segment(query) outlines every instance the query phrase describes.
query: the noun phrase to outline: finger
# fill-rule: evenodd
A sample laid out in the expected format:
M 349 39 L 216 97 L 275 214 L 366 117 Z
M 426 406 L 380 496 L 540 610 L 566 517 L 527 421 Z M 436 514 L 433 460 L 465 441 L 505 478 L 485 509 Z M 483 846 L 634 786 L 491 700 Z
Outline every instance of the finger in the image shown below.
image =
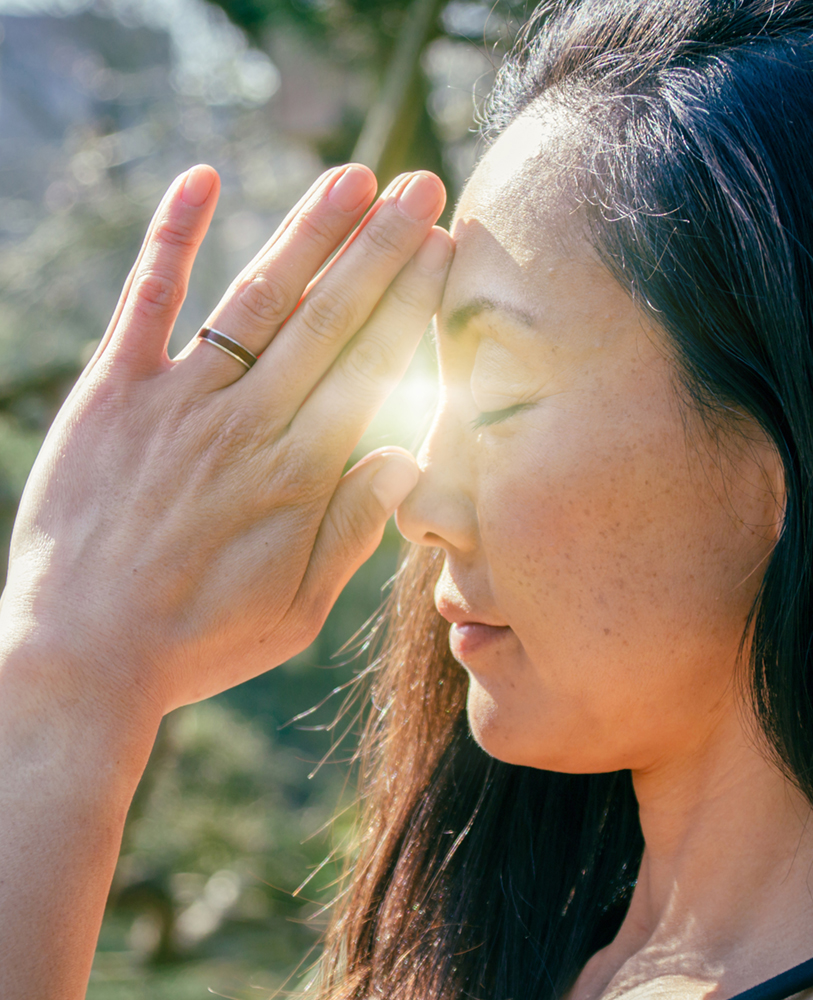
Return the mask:
M 433 224 L 443 210 L 445 194 L 441 181 L 432 174 L 422 172 L 413 176 L 402 189 L 395 191 L 364 226 L 353 241 L 312 288 L 245 380 L 240 382 L 256 385 L 273 417 L 288 423 L 352 337 L 368 319 L 391 283 L 423 243 Z
M 165 193 L 154 214 L 133 266 L 128 274 L 108 326 L 93 355 L 87 364 L 78 381 L 77 386 L 86 378 L 104 352 L 116 328 L 129 296 L 135 274 L 140 264 L 158 216 L 160 215 L 168 199 L 172 197 L 176 189 L 183 181 L 183 174 L 175 179 L 170 187 Z
M 309 610 L 322 620 L 352 575 L 374 552 L 381 540 L 388 518 L 416 486 L 420 471 L 413 456 L 402 449 L 389 448 L 369 454 L 341 479 L 323 518 L 315 543 L 312 556 L 294 604 Z
M 299 303 L 309 293 L 311 289 L 330 269 L 350 247 L 363 231 L 365 226 L 372 220 L 376 212 L 380 210 L 390 197 L 394 197 L 404 189 L 412 175 L 408 171 L 395 177 L 381 194 L 361 223 L 325 265 L 320 272 L 313 277 L 304 291 Z
M 263 250 L 237 278 L 205 324 L 227 334 L 255 355 L 262 353 L 299 301 L 308 283 L 352 230 L 375 195 L 376 183 L 374 174 L 365 166 L 354 164 L 343 169 L 330 172 L 319 180 L 306 197 L 300 210 L 286 221 Z M 211 345 L 197 341 L 184 354 L 190 377 L 204 379 L 217 389 L 245 374 L 245 367 L 224 352 L 211 349 Z
M 151 221 L 135 262 L 126 279 L 110 321 L 105 332 L 90 359 L 74 385 L 66 400 L 66 404 L 80 391 L 82 386 L 106 350 L 114 333 L 129 296 L 135 274 L 141 262 L 157 219 L 167 202 L 176 192 L 177 187 L 182 183 L 185 175 L 181 175 L 175 179 L 170 187 L 165 193 Z
M 165 214 L 169 205 L 178 198 L 180 190 L 185 184 L 187 177 L 193 171 L 189 171 L 176 178 L 165 193 L 151 221 L 135 262 L 126 279 L 117 304 L 107 328 L 94 353 L 74 385 L 65 402 L 66 406 L 81 391 L 86 381 L 106 351 L 117 329 L 121 316 L 129 301 L 134 280 L 138 273 L 145 255 L 149 248 L 156 228 Z M 211 192 L 212 212 L 216 203 L 217 189 Z
M 292 426 L 306 439 L 319 439 L 322 450 L 334 456 L 333 463 L 342 466 L 380 406 L 406 371 L 415 349 L 440 303 L 453 252 L 452 238 L 442 229 L 434 228 L 413 259 L 397 278 L 362 331 L 351 341 L 296 416 Z
M 166 346 L 187 291 L 189 277 L 195 257 L 211 222 L 219 189 L 219 177 L 212 167 L 198 164 L 176 180 L 154 216 L 135 266 L 128 279 L 108 338 L 109 350 L 144 372 L 154 370 L 166 361 Z

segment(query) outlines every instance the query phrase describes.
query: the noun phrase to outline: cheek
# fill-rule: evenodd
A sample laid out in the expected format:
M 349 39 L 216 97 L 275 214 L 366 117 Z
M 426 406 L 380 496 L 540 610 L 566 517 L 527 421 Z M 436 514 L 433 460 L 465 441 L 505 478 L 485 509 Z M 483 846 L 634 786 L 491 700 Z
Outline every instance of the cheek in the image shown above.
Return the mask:
M 759 585 L 752 571 L 769 549 L 769 541 L 753 525 L 765 523 L 765 512 L 746 489 L 736 490 L 735 472 L 723 469 L 717 456 L 687 444 L 682 422 L 669 408 L 653 406 L 633 417 L 582 414 L 578 423 L 559 413 L 527 421 L 526 430 L 495 444 L 481 465 L 478 512 L 484 549 L 503 553 L 498 560 L 489 559 L 496 583 L 525 595 L 541 615 L 547 614 L 538 597 L 569 596 L 572 610 L 582 607 L 602 619 L 600 608 L 607 608 L 612 621 L 601 623 L 601 631 L 638 613 L 668 609 L 670 619 L 722 602 L 726 612 L 735 609 L 740 629 Z
M 682 422 L 667 410 L 655 406 L 632 423 L 617 412 L 613 419 L 537 419 L 495 445 L 481 466 L 478 512 L 483 549 L 487 556 L 494 598 L 523 646 L 525 698 L 533 686 L 536 707 L 550 723 L 574 733 L 605 732 L 610 761 L 591 762 L 589 766 L 630 766 L 637 750 L 612 747 L 621 732 L 644 745 L 670 732 L 677 738 L 690 720 L 709 712 L 729 686 L 736 651 L 761 578 L 754 570 L 770 549 L 759 532 L 744 526 L 724 499 L 727 490 L 718 464 L 687 448 Z M 496 720 L 501 697 L 490 701 L 489 719 Z M 762 513 L 746 513 L 758 524 Z M 494 739 L 499 739 L 499 727 L 491 724 Z
M 480 481 L 480 529 L 485 551 L 502 553 L 500 560 L 489 559 L 498 588 L 510 589 L 523 606 L 533 606 L 544 620 L 554 607 L 559 615 L 566 600 L 571 624 L 582 610 L 601 616 L 600 608 L 617 611 L 634 575 L 639 598 L 657 593 L 659 575 L 669 572 L 661 553 L 678 549 L 674 538 L 679 532 L 669 500 L 674 491 L 669 475 L 640 443 L 627 447 L 580 434 L 572 428 L 553 426 L 546 435 L 530 433 L 507 442 L 508 446 L 492 453 Z

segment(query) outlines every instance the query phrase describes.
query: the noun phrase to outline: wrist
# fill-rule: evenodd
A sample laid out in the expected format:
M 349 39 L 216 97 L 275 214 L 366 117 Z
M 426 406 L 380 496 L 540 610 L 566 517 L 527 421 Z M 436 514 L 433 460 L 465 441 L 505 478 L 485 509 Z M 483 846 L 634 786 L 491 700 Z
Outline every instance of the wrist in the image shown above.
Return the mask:
M 27 637 L 0 630 L 0 872 L 0 935 L 3 939 L 4 960 L 0 965 L 0 995 L 14 999 L 38 996 L 83 997 L 130 802 L 148 758 L 161 714 L 141 708 L 136 716 L 98 689 L 80 681 L 88 675 L 67 653 L 32 630 Z
M 60 786 L 83 799 L 99 797 L 101 804 L 119 802 L 125 812 L 149 757 L 162 714 L 141 692 L 91 684 L 83 663 L 72 662 L 71 655 L 33 630 L 25 637 L 0 634 L 0 767 L 10 767 L 18 774 L 28 773 L 31 779 L 51 785 L 56 794 Z

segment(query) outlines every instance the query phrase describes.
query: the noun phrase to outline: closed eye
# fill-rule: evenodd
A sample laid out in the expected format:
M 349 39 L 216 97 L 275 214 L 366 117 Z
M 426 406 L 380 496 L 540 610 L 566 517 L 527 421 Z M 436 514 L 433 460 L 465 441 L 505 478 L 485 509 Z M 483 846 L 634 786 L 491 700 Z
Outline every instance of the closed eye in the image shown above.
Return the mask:
M 498 423 L 523 410 L 528 408 L 534 404 L 531 403 L 521 403 L 502 409 L 482 412 L 472 421 L 471 426 L 473 430 Z

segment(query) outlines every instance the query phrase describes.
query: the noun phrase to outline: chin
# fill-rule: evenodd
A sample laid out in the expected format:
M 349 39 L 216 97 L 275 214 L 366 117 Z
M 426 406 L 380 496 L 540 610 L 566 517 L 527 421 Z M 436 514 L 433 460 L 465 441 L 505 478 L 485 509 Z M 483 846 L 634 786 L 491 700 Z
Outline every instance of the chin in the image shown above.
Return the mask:
M 496 759 L 508 764 L 549 768 L 539 762 L 539 747 L 527 725 L 522 725 L 516 715 L 499 702 L 474 679 L 470 679 L 467 700 L 467 712 L 470 730 L 474 739 L 485 752 Z
M 552 719 L 544 721 L 542 712 L 533 712 L 528 698 L 524 699 L 521 706 L 498 699 L 471 676 L 467 698 L 467 712 L 470 730 L 475 741 L 490 756 L 505 763 L 562 773 L 581 774 L 616 771 L 629 767 L 628 759 L 621 760 L 621 754 L 607 753 L 588 726 L 578 726 L 574 721 L 566 727 Z M 579 733 L 576 739 L 576 746 L 572 746 L 574 733 Z

